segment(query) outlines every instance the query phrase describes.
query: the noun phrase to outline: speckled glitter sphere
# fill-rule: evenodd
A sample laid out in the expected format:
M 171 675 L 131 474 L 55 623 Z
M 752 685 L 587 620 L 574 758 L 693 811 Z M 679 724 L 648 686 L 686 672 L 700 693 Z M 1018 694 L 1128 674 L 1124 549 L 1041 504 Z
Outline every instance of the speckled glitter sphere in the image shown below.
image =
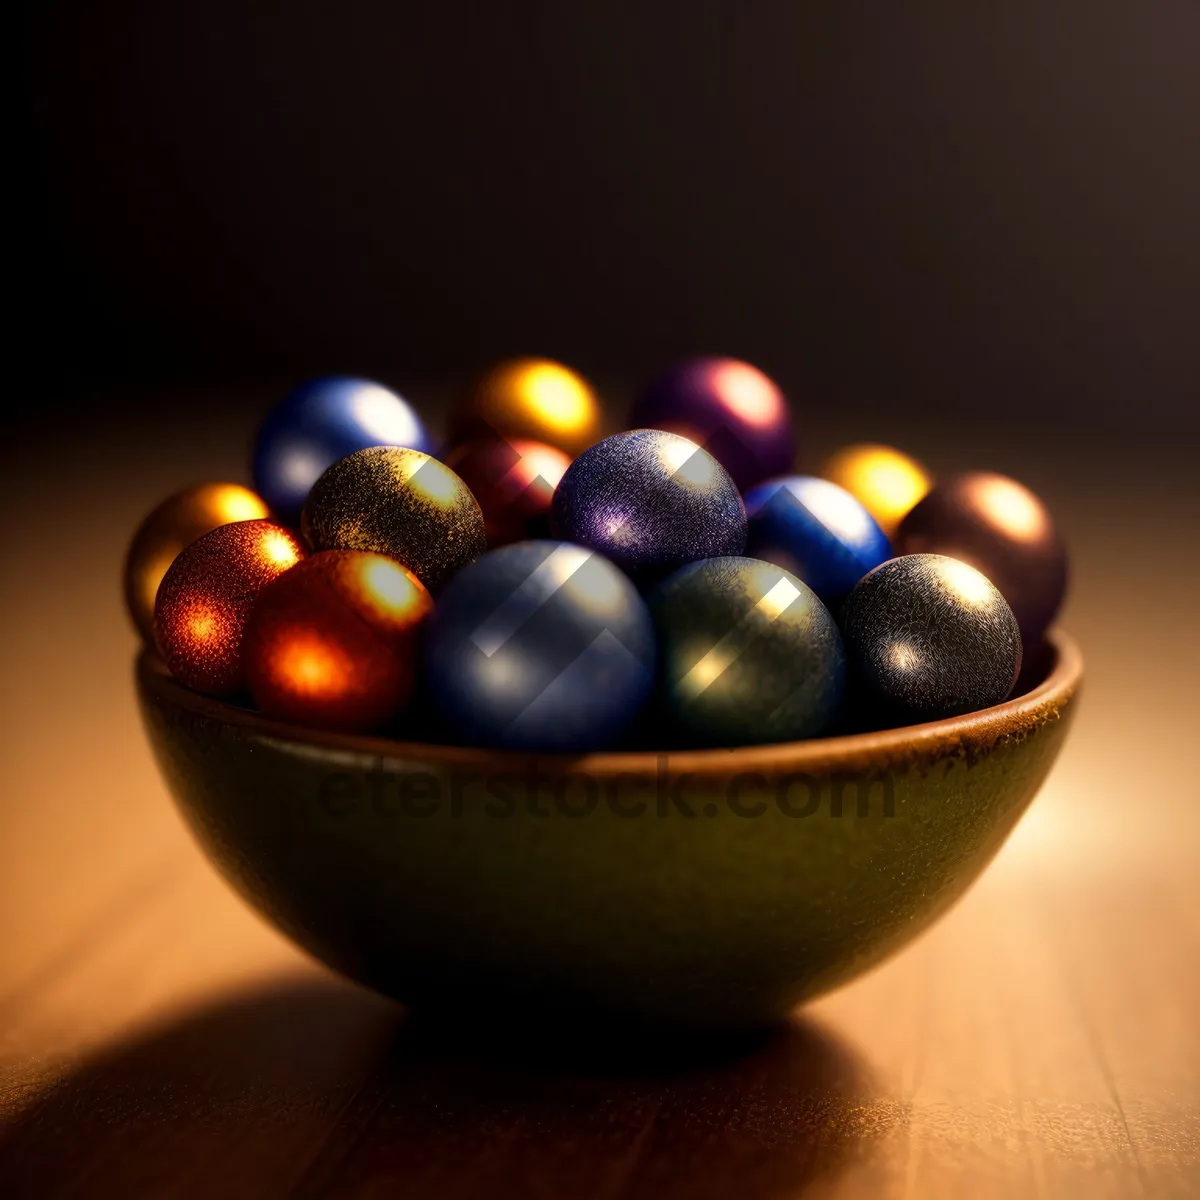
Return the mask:
M 176 493 L 157 506 L 143 521 L 132 541 L 124 564 L 124 589 L 127 608 L 133 622 L 147 645 L 154 646 L 154 605 L 159 585 L 175 557 L 190 543 L 211 530 L 232 522 L 265 518 L 269 515 L 266 503 L 249 489 L 233 483 L 215 482 L 190 487 Z
M 275 513 L 290 523 L 297 519 L 314 482 L 333 463 L 364 448 L 382 445 L 401 446 L 421 451 L 432 450 L 426 430 L 410 405 L 395 392 L 370 380 L 345 376 L 331 376 L 308 381 L 289 393 L 270 413 L 258 433 L 253 454 L 254 485 Z
M 517 438 L 542 442 L 574 455 L 594 443 L 601 434 L 601 410 L 594 390 L 580 375 L 560 363 L 548 359 L 518 358 L 499 363 L 474 381 L 449 419 L 449 431 L 451 444 L 483 438 Z
M 887 536 L 893 537 L 900 522 L 930 489 L 932 482 L 928 471 L 914 459 L 890 446 L 868 443 L 847 445 L 825 461 L 818 473 L 820 477 L 841 486 L 858 500 L 874 518 Z
M 252 520 L 223 525 L 192 542 L 173 560 L 158 590 L 155 609 L 155 636 L 157 648 L 172 675 L 194 690 L 214 695 L 233 695 L 245 688 L 243 647 L 245 627 L 256 598 L 269 583 L 298 563 L 306 553 L 292 532 L 268 520 Z
M 837 604 L 865 574 L 892 556 L 890 543 L 865 507 L 844 489 L 826 480 L 807 476 L 788 476 L 760 484 L 745 496 L 748 521 L 746 554 L 783 566 L 808 584 L 827 605 Z
M 576 752 L 606 748 L 622 735 L 650 699 L 654 680 L 655 643 L 649 614 L 633 583 L 604 557 L 577 545 L 541 540 L 523 542 L 492 551 L 459 573 L 440 595 L 426 635 L 426 678 L 439 711 L 466 744 L 485 744 L 533 751 Z
M 756 367 L 733 358 L 705 357 L 680 362 L 651 382 L 635 403 L 631 419 L 634 425 L 670 430 L 703 446 L 719 460 L 743 491 L 759 481 L 791 471 L 796 450 L 791 411 L 779 387 Z
M 244 643 L 245 676 L 255 703 L 267 717 L 354 733 L 376 730 L 394 720 L 410 701 L 416 678 L 419 630 L 434 606 L 428 591 L 412 573 L 390 558 L 370 552 L 335 550 L 314 554 L 270 583 L 258 597 L 246 629 Z
M 580 455 L 568 468 L 554 495 L 551 523 L 554 536 L 599 550 L 644 583 L 697 559 L 741 553 L 745 545 L 746 515 L 742 499 L 730 476 L 710 454 L 685 438 L 662 430 L 640 429 L 608 437 Z
M 1044 504 L 1027 488 L 1004 475 L 977 472 L 958 475 L 938 483 L 904 519 L 896 535 L 895 546 L 898 554 L 943 554 L 967 562 L 981 571 L 1002 593 L 1015 614 L 1027 651 L 1033 653 L 1061 606 L 1067 589 L 1068 566 L 1066 549 Z
M 1003 596 L 982 573 L 961 561 L 941 555 L 919 554 L 892 559 L 863 578 L 842 605 L 840 616 L 853 692 L 866 709 L 883 713 L 895 724 L 908 724 L 945 718 L 998 704 L 1010 694 L 1021 666 L 1022 648 L 1017 621 Z
M 564 452 L 544 443 L 521 439 L 490 438 L 462 444 L 449 452 L 444 460 L 464 481 L 481 507 L 486 527 L 489 547 L 494 549 L 517 541 L 548 537 L 550 508 L 555 490 L 571 461 Z
M 810 588 L 791 573 L 776 565 L 745 557 L 717 557 L 690 564 L 669 577 L 650 594 L 649 602 L 659 641 L 660 693 L 667 715 L 687 739 L 704 745 L 722 746 L 789 741 L 821 734 L 836 717 L 844 693 L 845 667 L 841 638 L 833 617 Z
M 487 548 L 483 513 L 464 482 L 449 467 L 425 454 L 408 448 L 374 447 L 350 455 L 331 466 L 314 485 L 302 514 L 302 531 L 314 550 L 345 549 L 372 551 L 389 555 L 411 571 L 432 591 Z

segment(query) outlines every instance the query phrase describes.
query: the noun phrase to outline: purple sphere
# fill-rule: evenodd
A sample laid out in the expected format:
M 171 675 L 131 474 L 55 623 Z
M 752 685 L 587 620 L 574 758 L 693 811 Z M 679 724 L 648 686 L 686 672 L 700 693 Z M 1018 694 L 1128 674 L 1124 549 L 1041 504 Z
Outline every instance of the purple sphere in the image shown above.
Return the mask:
M 746 536 L 746 513 L 741 496 L 729 475 L 715 458 L 691 441 L 663 430 L 639 429 L 610 436 L 585 451 L 568 468 L 555 491 L 550 515 L 554 537 L 600 551 L 641 583 L 648 583 L 694 560 L 742 553 Z
M 789 406 L 779 387 L 756 367 L 733 358 L 705 357 L 682 361 L 654 380 L 636 401 L 631 421 L 635 426 L 668 430 L 684 436 L 706 448 L 725 468 L 742 491 L 767 478 L 791 473 L 796 448 Z

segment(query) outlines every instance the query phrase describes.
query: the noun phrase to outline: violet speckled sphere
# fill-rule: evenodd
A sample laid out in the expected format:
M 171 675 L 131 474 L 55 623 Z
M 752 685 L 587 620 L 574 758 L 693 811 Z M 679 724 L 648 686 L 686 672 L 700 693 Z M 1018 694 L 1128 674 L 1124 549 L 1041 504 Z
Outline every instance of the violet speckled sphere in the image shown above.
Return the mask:
M 956 559 L 930 553 L 893 558 L 864 577 L 843 603 L 840 614 L 853 694 L 866 710 L 882 713 L 897 725 L 942 719 L 998 704 L 1008 697 L 1015 683 L 1023 654 L 1017 621 L 1001 593 L 978 570 Z
M 642 582 L 657 578 L 689 562 L 708 557 L 740 554 L 746 541 L 746 513 L 739 491 L 727 472 L 708 452 L 683 437 L 661 430 L 639 429 L 607 437 L 580 455 L 566 471 L 554 495 L 550 522 L 556 538 L 595 548 Z
M 985 574 L 1006 598 L 1018 621 L 1025 646 L 1031 652 L 1037 648 L 1064 600 L 1069 570 L 1066 549 L 1043 502 L 1028 489 L 1006 476 L 974 471 L 947 479 L 937 484 L 903 519 L 896 534 L 896 550 L 902 554 L 930 553 L 947 555 L 969 563 Z
M 635 403 L 631 421 L 638 426 L 667 429 L 701 444 L 723 464 L 741 490 L 772 476 L 787 474 L 792 468 L 796 450 L 791 413 L 785 398 L 776 384 L 754 366 L 732 358 L 702 357 L 679 363 L 651 382 Z
M 691 564 L 671 575 L 650 594 L 649 602 L 659 640 L 660 697 L 670 720 L 689 740 L 711 747 L 789 741 L 821 734 L 837 714 L 843 695 L 845 675 L 844 654 L 836 622 L 815 594 L 798 578 L 777 565 L 746 557 L 718 557 Z
M 826 480 L 807 476 L 790 476 L 764 482 L 745 495 L 748 518 L 747 554 L 785 567 L 809 585 L 827 605 L 839 602 L 866 573 L 893 556 L 888 538 L 862 504 L 846 490 Z
M 324 471 L 335 462 L 365 448 L 382 445 L 401 446 L 424 452 L 432 449 L 426 431 L 411 406 L 395 392 L 371 380 L 345 376 L 331 376 L 311 380 L 294 389 L 271 411 L 258 433 L 253 451 L 253 473 L 255 488 L 275 513 L 292 523 L 297 519 L 312 486 Z
M 484 744 L 533 751 L 578 753 L 611 745 L 630 725 L 652 695 L 656 647 L 649 612 L 633 583 L 606 558 L 580 546 L 546 540 L 521 542 L 489 552 L 456 575 L 441 593 L 427 628 L 425 674 L 433 699 L 445 720 L 468 746 Z

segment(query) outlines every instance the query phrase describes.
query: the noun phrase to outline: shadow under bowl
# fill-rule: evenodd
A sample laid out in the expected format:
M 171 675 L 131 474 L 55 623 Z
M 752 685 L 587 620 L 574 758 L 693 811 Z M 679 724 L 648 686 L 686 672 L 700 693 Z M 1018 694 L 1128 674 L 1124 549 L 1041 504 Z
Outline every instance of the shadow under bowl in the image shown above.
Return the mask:
M 1082 677 L 1082 657 L 1071 638 L 1055 632 L 1045 646 L 1045 660 L 1024 694 L 986 710 L 924 725 L 794 743 L 729 749 L 544 756 L 337 734 L 282 724 L 182 688 L 148 655 L 138 660 L 137 684 L 144 724 L 165 779 L 209 857 L 251 904 L 325 964 L 404 1003 L 435 1011 L 466 1006 L 522 1016 L 533 1024 L 593 1019 L 683 1030 L 733 1030 L 769 1024 L 799 1003 L 848 981 L 913 939 L 962 894 L 1000 848 L 1048 773 L 1067 733 Z

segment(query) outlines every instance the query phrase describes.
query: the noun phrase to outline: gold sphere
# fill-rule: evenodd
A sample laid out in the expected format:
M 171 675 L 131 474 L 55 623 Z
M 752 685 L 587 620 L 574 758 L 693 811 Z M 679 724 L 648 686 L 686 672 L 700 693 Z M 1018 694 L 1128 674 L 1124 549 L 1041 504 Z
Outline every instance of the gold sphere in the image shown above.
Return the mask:
M 265 518 L 269 515 L 266 503 L 250 489 L 231 483 L 204 483 L 180 491 L 162 502 L 143 520 L 133 539 L 126 557 L 124 572 L 124 589 L 127 608 L 134 624 L 147 645 L 154 646 L 154 604 L 161 580 L 179 553 L 188 545 L 213 529 L 235 522 Z
M 482 375 L 468 391 L 449 421 L 451 440 L 455 443 L 479 437 L 523 438 L 545 443 L 575 456 L 600 439 L 602 423 L 599 401 L 592 387 L 577 373 L 551 359 L 519 358 L 501 362 Z
M 837 484 L 855 496 L 877 522 L 888 537 L 893 537 L 900 522 L 932 487 L 932 478 L 923 466 L 907 455 L 892 447 L 876 444 L 855 444 L 844 447 L 828 459 L 818 473 L 823 478 Z

